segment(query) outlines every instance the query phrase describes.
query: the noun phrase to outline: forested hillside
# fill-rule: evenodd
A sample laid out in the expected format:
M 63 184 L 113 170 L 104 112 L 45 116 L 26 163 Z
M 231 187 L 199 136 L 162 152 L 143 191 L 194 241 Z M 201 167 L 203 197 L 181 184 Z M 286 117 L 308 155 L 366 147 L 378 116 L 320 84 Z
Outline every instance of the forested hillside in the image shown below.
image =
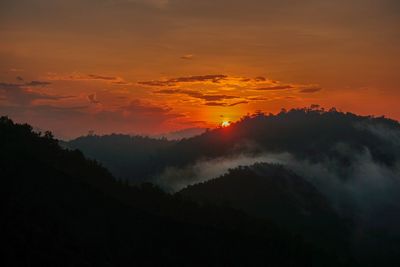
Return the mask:
M 377 163 L 392 167 L 400 160 L 400 127 L 399 122 L 381 117 L 360 116 L 350 113 L 339 112 L 334 109 L 328 111 L 312 108 L 303 108 L 266 115 L 262 113 L 247 116 L 228 127 L 211 130 L 201 135 L 175 142 L 163 140 L 119 135 L 103 136 L 88 136 L 79 138 L 66 143 L 67 147 L 82 150 L 86 155 L 99 161 L 112 170 L 114 174 L 121 178 L 136 182 L 141 180 L 150 181 L 167 167 L 175 166 L 180 167 L 192 164 L 199 160 L 230 156 L 244 153 L 254 155 L 265 153 L 289 153 L 298 159 L 306 159 L 312 162 L 317 163 L 329 160 L 345 169 L 352 164 L 358 155 L 367 151 Z M 342 175 L 347 175 L 343 170 Z
M 31 126 L 15 124 L 8 118 L 2 117 L 0 121 L 0 157 L 2 210 L 1 233 L 5 255 L 2 259 L 6 266 L 123 266 L 131 265 L 152 266 L 309 266 L 322 264 L 326 266 L 338 266 L 348 262 L 348 258 L 339 258 L 323 248 L 312 247 L 304 242 L 301 237 L 294 237 L 283 228 L 266 221 L 252 218 L 234 209 L 198 204 L 184 200 L 180 197 L 168 195 L 150 184 L 145 184 L 139 187 L 132 187 L 115 180 L 109 172 L 94 161 L 88 160 L 78 151 L 63 150 L 49 132 L 42 134 L 33 132 Z
M 353 254 L 365 266 L 376 266 L 380 264 L 395 266 L 400 262 L 400 227 L 400 124 L 396 121 L 382 117 L 361 116 L 332 109 L 328 111 L 315 107 L 284 111 L 269 115 L 258 113 L 247 116 L 229 126 L 208 131 L 198 136 L 174 142 L 147 139 L 148 155 L 140 158 L 142 142 L 123 142 L 131 157 L 140 157 L 139 164 L 115 153 L 112 144 L 105 150 L 103 143 L 110 137 L 87 136 L 68 143 L 67 147 L 80 148 L 88 156 L 97 159 L 107 167 L 117 162 L 126 162 L 126 173 L 119 173 L 119 177 L 133 183 L 152 182 L 171 192 L 183 190 L 180 194 L 199 202 L 225 206 L 241 210 L 251 215 L 270 220 L 295 232 L 307 236 L 311 240 L 324 244 L 320 239 L 326 241 L 333 237 L 329 245 L 349 243 Z M 116 155 L 102 161 L 103 155 Z M 137 172 L 144 175 L 134 176 Z

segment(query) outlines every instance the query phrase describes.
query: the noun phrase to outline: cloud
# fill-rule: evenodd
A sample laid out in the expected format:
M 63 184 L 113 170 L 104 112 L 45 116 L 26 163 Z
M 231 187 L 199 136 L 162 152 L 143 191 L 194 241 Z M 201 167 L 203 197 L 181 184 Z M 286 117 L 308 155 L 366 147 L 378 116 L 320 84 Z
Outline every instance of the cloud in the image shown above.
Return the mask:
M 266 98 L 265 95 L 268 92 L 290 92 L 313 93 L 317 91 L 318 85 L 310 84 L 305 84 L 287 83 L 268 79 L 262 76 L 253 78 L 247 77 L 239 77 L 223 75 L 204 75 L 202 76 L 193 76 L 174 78 L 163 80 L 155 80 L 140 82 L 138 84 L 157 87 L 168 87 L 165 89 L 159 88 L 153 93 L 164 94 L 179 94 L 203 100 L 205 105 L 212 106 L 232 106 L 249 103 L 253 101 L 259 101 L 278 100 L 278 98 Z M 240 102 L 231 103 L 230 99 L 236 99 Z M 282 95 L 280 99 L 285 99 Z M 289 99 L 290 96 L 285 96 Z
M 100 81 L 107 82 L 118 85 L 127 85 L 130 84 L 123 79 L 123 78 L 116 76 L 108 76 L 96 74 L 86 74 L 74 73 L 67 75 L 60 75 L 55 73 L 51 73 L 47 75 L 47 79 L 51 80 L 68 81 Z
M 218 82 L 228 77 L 227 75 L 223 75 L 217 74 L 219 75 L 207 75 L 197 76 L 181 77 L 173 79 L 171 80 L 179 83 L 182 82 L 202 82 L 207 81 Z
M 211 106 L 217 106 L 226 107 L 230 107 L 243 104 L 247 104 L 250 102 L 248 101 L 242 100 L 244 101 L 240 101 L 236 102 L 230 104 L 225 102 L 209 101 L 204 104 L 204 105 Z
M 0 83 L 0 93 L 2 93 L 2 97 L 6 99 L 10 104 L 25 105 L 30 105 L 33 101 L 38 100 L 58 100 L 73 97 L 71 96 L 64 96 L 42 93 L 44 92 L 38 92 L 24 87 L 32 82 L 24 84 L 6 83 Z M 43 83 L 38 81 L 33 81 L 35 85 L 33 86 L 37 86 Z
M 375 161 L 367 149 L 363 152 L 347 151 L 347 153 L 353 153 L 349 168 L 344 168 L 327 158 L 319 163 L 311 162 L 304 159 L 299 159 L 287 152 L 281 153 L 266 153 L 254 155 L 248 154 L 240 154 L 217 158 L 200 160 L 185 167 L 168 167 L 161 173 L 154 177 L 154 181 L 168 191 L 176 192 L 190 185 L 201 183 L 220 176 L 228 172 L 228 170 L 240 166 L 250 166 L 256 163 L 271 163 L 283 165 L 306 179 L 328 198 L 333 206 L 338 212 L 347 216 L 351 215 L 354 222 L 373 227 L 392 225 L 396 227 L 400 221 L 397 215 L 400 208 L 399 202 L 400 186 L 399 176 L 400 172 L 399 164 L 393 168 L 389 168 L 380 164 Z M 347 179 L 342 179 L 344 174 Z M 381 219 L 376 220 L 377 216 Z
M 186 60 L 192 60 L 194 57 L 194 55 L 188 54 L 186 55 L 184 55 L 180 57 L 181 59 Z
M 138 82 L 139 84 L 149 86 L 173 86 L 180 83 L 187 83 L 206 82 L 210 82 L 217 83 L 229 77 L 226 75 L 217 74 L 219 75 L 209 75 L 193 76 L 183 77 L 173 78 L 165 80 L 158 80 L 148 81 Z
M 176 84 L 174 83 L 173 82 L 169 80 L 165 81 L 159 81 L 155 80 L 153 81 L 147 81 L 139 82 L 137 83 L 141 85 L 152 86 L 156 86 L 154 87 L 161 86 L 171 86 Z
M 211 179 L 216 178 L 228 172 L 228 170 L 241 166 L 249 166 L 259 162 L 264 162 L 284 164 L 293 158 L 289 153 L 282 153 L 280 154 L 263 154 L 254 156 L 252 155 L 240 154 L 217 158 L 200 160 L 191 165 L 182 168 L 172 167 L 168 167 L 160 174 L 155 178 L 155 182 L 167 190 L 175 192 L 180 190 L 189 185 L 195 184 L 207 181 Z
M 89 94 L 87 97 L 88 101 L 93 104 L 97 104 L 100 103 L 97 99 L 97 94 Z
M 204 95 L 201 97 L 200 98 L 205 100 L 208 101 L 218 101 L 228 99 L 234 99 L 239 98 L 239 97 L 227 95 Z
M 247 104 L 250 102 L 248 101 L 243 100 L 243 101 L 236 102 L 228 105 L 229 106 L 234 106 L 243 104 Z
M 31 87 L 38 86 L 46 86 L 51 84 L 51 82 L 41 81 L 40 81 L 35 80 L 24 84 L 26 86 L 33 86 Z
M 10 83 L 0 82 L 0 89 L 17 89 L 23 87 L 31 87 L 42 86 L 46 86 L 51 84 L 50 82 L 34 80 L 34 81 L 23 83 Z M 23 78 L 19 76 L 16 79 L 19 81 L 23 81 Z
M 311 87 L 307 88 L 304 88 L 300 90 L 300 93 L 315 93 L 322 90 L 322 88 L 318 87 Z
M 118 77 L 107 76 L 103 76 L 94 74 L 90 74 L 89 73 L 88 78 L 95 80 L 99 80 L 114 81 L 118 80 Z
M 216 102 L 212 101 L 214 102 L 207 102 L 203 105 L 210 106 L 223 106 L 221 107 L 227 106 L 227 104 L 223 102 Z
M 154 91 L 154 93 L 161 94 L 183 94 L 198 98 L 199 97 L 203 96 L 203 94 L 199 92 L 191 90 L 179 89 L 164 89 L 160 90 Z
M 164 89 L 162 90 L 155 91 L 155 93 L 162 94 L 181 94 L 189 96 L 194 98 L 201 99 L 207 101 L 218 101 L 230 99 L 236 99 L 240 97 L 230 95 L 220 94 L 204 94 L 200 92 L 192 90 L 178 89 Z
M 261 96 L 253 96 L 255 97 L 250 97 L 246 98 L 247 100 L 254 101 L 264 101 L 269 100 L 269 98 Z
M 268 79 L 262 76 L 254 77 L 256 78 L 247 77 L 220 75 L 204 75 L 200 76 L 192 76 L 159 80 L 155 80 L 140 82 L 138 84 L 157 87 L 168 87 L 165 89 L 159 88 L 153 93 L 164 94 L 179 94 L 203 100 L 207 106 L 232 106 L 249 103 L 253 101 L 268 101 L 293 98 L 293 96 L 283 96 L 272 98 L 264 97 L 267 92 L 277 93 L 280 92 L 287 94 L 287 92 L 298 93 L 313 93 L 317 91 L 318 85 L 310 84 L 301 84 L 277 81 Z M 226 100 L 235 99 L 239 101 L 234 103 Z
M 259 76 L 254 79 L 256 82 L 262 82 L 267 80 L 265 77 Z
M 123 80 L 119 81 L 115 81 L 111 83 L 113 84 L 118 85 L 132 85 L 132 83 L 125 81 L 121 81 Z
M 239 80 L 242 82 L 257 82 L 255 83 L 262 82 L 266 82 L 267 80 L 266 78 L 262 76 L 257 76 L 259 77 L 252 78 L 244 77 Z
M 272 91 L 283 90 L 294 89 L 294 87 L 290 85 L 276 85 L 278 86 L 264 87 L 260 88 L 256 88 L 256 90 L 265 91 Z

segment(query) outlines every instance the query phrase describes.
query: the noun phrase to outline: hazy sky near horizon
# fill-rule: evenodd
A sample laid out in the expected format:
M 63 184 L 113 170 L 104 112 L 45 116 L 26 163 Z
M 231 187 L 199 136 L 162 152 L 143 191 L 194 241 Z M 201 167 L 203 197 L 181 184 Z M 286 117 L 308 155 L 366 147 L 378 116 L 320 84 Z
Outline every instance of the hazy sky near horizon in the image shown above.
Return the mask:
M 400 120 L 400 78 L 400 0 L 304 0 L 36 0 L 0 0 L 0 113 L 20 122 L 27 122 L 38 128 L 52 130 L 58 137 L 69 138 L 84 134 L 91 130 L 100 133 L 120 132 L 127 133 L 158 133 L 192 127 L 213 127 L 225 120 L 236 120 L 245 114 L 257 111 L 276 112 L 283 108 L 301 107 L 317 104 L 327 108 L 334 106 L 341 110 L 362 114 L 383 115 Z

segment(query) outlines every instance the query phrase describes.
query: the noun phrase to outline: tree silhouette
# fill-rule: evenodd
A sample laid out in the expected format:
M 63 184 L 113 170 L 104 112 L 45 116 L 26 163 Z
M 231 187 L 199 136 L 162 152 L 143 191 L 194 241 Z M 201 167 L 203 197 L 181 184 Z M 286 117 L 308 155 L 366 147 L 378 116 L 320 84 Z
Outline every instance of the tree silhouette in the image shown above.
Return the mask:
M 0 223 L 1 241 L 5 254 L 1 259 L 3 266 L 126 266 L 130 265 L 147 266 L 308 266 L 315 264 L 329 266 L 337 266 L 343 262 L 321 248 L 313 247 L 294 237 L 284 229 L 264 220 L 252 218 L 238 210 L 210 205 L 201 205 L 178 196 L 169 195 L 153 185 L 130 186 L 115 180 L 109 172 L 95 161 L 86 159 L 80 151 L 62 149 L 50 133 L 41 134 L 33 132 L 29 125 L 14 124 L 9 118 L 0 117 L 0 130 L 1 211 L 2 219 Z

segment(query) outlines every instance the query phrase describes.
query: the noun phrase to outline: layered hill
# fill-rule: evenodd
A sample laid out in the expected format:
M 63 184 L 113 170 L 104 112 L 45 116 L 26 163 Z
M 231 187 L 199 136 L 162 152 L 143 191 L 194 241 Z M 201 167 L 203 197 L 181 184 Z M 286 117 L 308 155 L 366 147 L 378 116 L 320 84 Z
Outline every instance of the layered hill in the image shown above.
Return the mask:
M 254 219 L 234 209 L 211 206 L 204 206 L 169 195 L 149 184 L 138 187 L 132 187 L 115 180 L 109 172 L 94 161 L 88 160 L 78 151 L 63 150 L 49 132 L 42 134 L 33 132 L 29 125 L 14 124 L 9 118 L 1 117 L 0 125 L 1 215 L 1 241 L 4 255 L 1 259 L 5 266 L 219 266 L 308 266 L 320 264 L 335 266 L 347 262 L 324 249 L 313 248 L 281 228 L 263 220 Z
M 231 170 L 225 175 L 202 183 L 189 186 L 178 193 L 199 202 L 235 207 L 255 216 L 266 218 L 299 233 L 304 233 L 310 238 L 327 246 L 336 242 L 344 246 L 350 232 L 346 227 L 346 223 L 340 219 L 328 201 L 314 186 L 304 179 L 280 165 L 264 164 L 259 163 L 251 166 L 239 167 Z
M 157 149 L 148 149 L 149 153 L 140 160 L 139 166 L 128 158 L 139 156 L 138 143 L 125 143 L 125 149 L 129 151 L 129 157 L 119 157 L 116 152 L 111 160 L 102 160 L 103 155 L 113 154 L 113 146 L 102 149 L 102 139 L 108 137 L 83 137 L 79 139 L 80 144 L 73 140 L 67 144 L 71 148 L 82 148 L 83 153 L 102 162 L 106 166 L 111 166 L 114 162 L 125 161 L 127 168 L 118 177 L 134 182 L 149 181 L 162 185 L 166 189 L 178 190 L 189 185 L 195 186 L 181 192 L 187 195 L 193 194 L 192 198 L 197 201 L 218 204 L 224 203 L 253 215 L 274 220 L 281 225 L 289 224 L 303 226 L 298 232 L 324 233 L 322 225 L 328 229 L 330 225 L 323 222 L 337 222 L 337 216 L 351 226 L 351 232 L 348 236 L 356 256 L 363 260 L 363 265 L 375 266 L 379 265 L 394 266 L 400 262 L 400 231 L 398 227 L 400 220 L 400 123 L 383 117 L 361 116 L 350 113 L 345 113 L 332 109 L 328 111 L 316 108 L 292 109 L 269 115 L 259 113 L 247 116 L 227 127 L 210 130 L 198 136 L 157 146 Z M 287 170 L 276 174 L 266 172 L 266 176 L 253 168 L 243 169 L 240 175 L 229 173 L 225 176 L 229 168 L 234 169 L 240 165 L 252 165 L 258 162 L 279 163 Z M 336 214 L 332 218 L 312 205 L 312 199 L 319 199 L 317 203 L 327 203 Z M 282 176 L 287 183 L 286 193 L 278 194 L 284 189 L 277 178 Z M 336 224 L 325 232 L 336 236 Z M 308 188 L 312 194 L 307 195 L 301 189 Z M 161 140 L 149 140 L 150 143 L 155 144 Z M 208 180 L 218 177 L 207 184 Z M 306 207 L 313 207 L 310 212 Z M 205 184 L 195 185 L 200 182 Z
M 344 113 L 334 110 L 326 111 L 319 109 L 304 108 L 281 112 L 275 115 L 271 114 L 267 115 L 260 113 L 245 117 L 228 127 L 211 130 L 194 137 L 174 142 L 170 141 L 118 135 L 104 136 L 86 136 L 67 142 L 66 146 L 75 149 L 80 149 L 89 157 L 99 160 L 103 164 L 111 169 L 118 177 L 135 182 L 144 180 L 150 181 L 169 166 L 181 167 L 193 164 L 197 161 L 204 159 L 210 159 L 245 153 L 253 154 L 268 153 L 289 153 L 299 159 L 306 159 L 312 162 L 317 163 L 329 160 L 345 169 L 351 165 L 360 153 L 369 153 L 375 162 L 391 167 L 395 166 L 400 158 L 400 124 L 396 121 L 380 117 L 360 116 L 350 113 Z M 345 179 L 346 170 L 341 173 Z

